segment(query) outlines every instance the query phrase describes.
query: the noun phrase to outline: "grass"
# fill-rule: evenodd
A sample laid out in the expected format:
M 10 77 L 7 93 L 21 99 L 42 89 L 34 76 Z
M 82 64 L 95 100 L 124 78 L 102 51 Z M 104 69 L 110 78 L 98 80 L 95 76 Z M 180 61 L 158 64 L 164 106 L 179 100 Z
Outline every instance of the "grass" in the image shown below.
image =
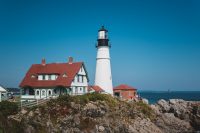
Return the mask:
M 9 132 L 21 132 L 22 130 L 22 125 L 23 124 L 12 121 L 9 121 L 9 123 L 7 118 L 9 115 L 13 115 L 17 113 L 18 113 L 18 104 L 13 102 L 6 101 L 2 101 L 1 103 L 0 101 L 0 133 Z
M 58 104 L 62 106 L 67 106 L 69 107 L 71 103 L 72 102 L 76 102 L 74 103 L 83 105 L 87 104 L 90 101 L 96 102 L 97 101 L 104 101 L 110 106 L 115 106 L 117 104 L 117 100 L 111 96 L 107 95 L 107 94 L 91 93 L 92 94 L 79 95 L 77 96 L 63 95 L 59 97 L 57 98 L 59 99 L 53 99 L 48 102 L 47 105 L 51 106 L 55 106 L 55 104 Z
M 151 107 L 149 105 L 142 102 L 136 102 L 136 104 L 135 102 L 133 106 L 136 107 L 134 108 L 143 114 L 145 116 L 143 117 L 150 118 L 152 121 L 155 117 L 155 114 Z
M 16 114 L 18 111 L 18 104 L 13 102 L 6 101 L 2 101 L 1 103 L 0 101 L 0 113 L 2 113 L 2 115 L 6 117 L 10 115 Z

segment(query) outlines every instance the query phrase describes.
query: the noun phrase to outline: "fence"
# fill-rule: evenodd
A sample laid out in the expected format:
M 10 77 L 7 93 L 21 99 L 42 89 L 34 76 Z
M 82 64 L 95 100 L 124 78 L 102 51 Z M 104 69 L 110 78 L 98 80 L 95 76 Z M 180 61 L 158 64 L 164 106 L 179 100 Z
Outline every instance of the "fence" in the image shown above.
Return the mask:
M 21 100 L 19 106 L 21 109 L 24 108 L 30 108 L 36 106 L 42 105 L 46 103 L 52 99 L 54 99 L 58 97 L 56 96 L 49 96 L 51 97 L 46 97 L 42 99 L 28 99 L 27 101 L 27 99 L 24 101 Z

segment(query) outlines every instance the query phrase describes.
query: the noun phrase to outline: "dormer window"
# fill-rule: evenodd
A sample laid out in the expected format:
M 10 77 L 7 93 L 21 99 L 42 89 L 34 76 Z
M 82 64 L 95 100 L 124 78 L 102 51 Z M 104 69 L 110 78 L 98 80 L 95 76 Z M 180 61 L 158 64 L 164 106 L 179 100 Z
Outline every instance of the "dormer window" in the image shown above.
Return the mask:
M 48 80 L 51 80 L 51 75 L 48 75 Z
M 38 80 L 56 80 L 58 76 L 59 75 L 53 74 L 39 74 L 38 76 Z

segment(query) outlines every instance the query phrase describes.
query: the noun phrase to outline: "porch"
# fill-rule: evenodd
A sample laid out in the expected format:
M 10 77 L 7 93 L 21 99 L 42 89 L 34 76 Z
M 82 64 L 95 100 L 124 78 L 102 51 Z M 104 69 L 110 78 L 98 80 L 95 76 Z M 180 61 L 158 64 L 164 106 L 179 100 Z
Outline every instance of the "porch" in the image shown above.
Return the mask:
M 58 97 L 59 95 L 70 94 L 70 90 L 72 89 L 68 88 L 61 87 L 51 88 L 39 88 L 25 87 L 27 88 L 22 88 L 21 91 L 21 100 L 24 101 L 33 101 L 39 99 L 46 99 Z

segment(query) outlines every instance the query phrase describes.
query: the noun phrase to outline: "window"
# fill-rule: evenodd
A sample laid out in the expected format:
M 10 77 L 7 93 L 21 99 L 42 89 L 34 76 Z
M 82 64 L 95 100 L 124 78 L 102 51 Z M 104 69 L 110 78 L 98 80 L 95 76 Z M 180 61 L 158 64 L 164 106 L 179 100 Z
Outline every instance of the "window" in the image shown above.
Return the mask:
M 80 87 L 80 91 L 82 91 L 82 87 Z
M 51 75 L 48 75 L 48 80 L 51 80 Z
M 48 93 L 48 95 L 51 95 L 51 90 L 49 90 Z
M 42 94 L 42 96 L 45 96 L 45 91 L 43 89 Z
M 82 84 L 84 81 L 84 76 L 82 76 Z
M 79 88 L 75 87 L 75 94 L 79 93 L 78 92 L 78 89 Z
M 85 86 L 83 89 L 83 93 L 85 93 Z
M 56 88 L 54 91 L 55 95 L 57 92 Z
M 83 83 L 84 76 L 82 75 L 78 75 L 78 82 L 82 82 Z
M 43 76 L 41 75 L 39 75 L 38 78 L 38 80 L 43 80 Z
M 39 95 L 39 90 L 37 90 L 36 93 L 36 95 Z
M 45 75 L 42 75 L 42 80 L 45 80 Z

